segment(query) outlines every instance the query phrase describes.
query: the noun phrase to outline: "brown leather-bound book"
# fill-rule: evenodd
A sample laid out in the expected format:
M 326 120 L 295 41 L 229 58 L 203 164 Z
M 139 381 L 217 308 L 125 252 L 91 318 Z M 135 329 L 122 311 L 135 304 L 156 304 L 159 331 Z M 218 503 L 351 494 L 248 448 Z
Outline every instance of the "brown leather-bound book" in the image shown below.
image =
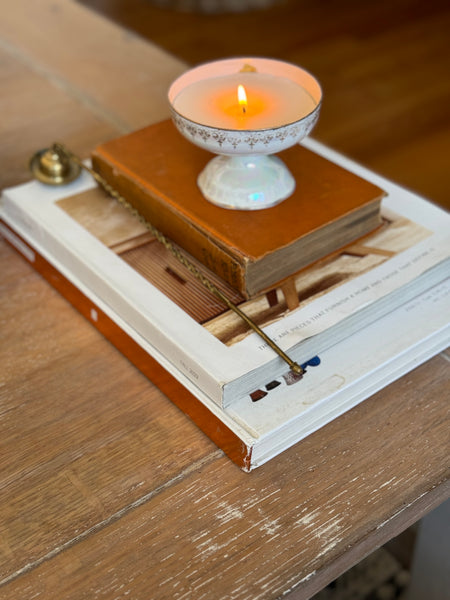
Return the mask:
M 182 138 L 170 119 L 105 143 L 95 149 L 92 156 L 93 167 L 149 221 L 165 235 L 203 263 L 248 298 L 273 287 L 280 281 L 375 229 L 380 223 L 379 208 L 384 192 L 374 185 L 301 146 L 294 146 L 280 155 L 296 179 L 296 190 L 290 198 L 273 207 L 258 211 L 245 211 L 224 209 L 209 202 L 202 195 L 196 183 L 199 173 L 213 156 Z

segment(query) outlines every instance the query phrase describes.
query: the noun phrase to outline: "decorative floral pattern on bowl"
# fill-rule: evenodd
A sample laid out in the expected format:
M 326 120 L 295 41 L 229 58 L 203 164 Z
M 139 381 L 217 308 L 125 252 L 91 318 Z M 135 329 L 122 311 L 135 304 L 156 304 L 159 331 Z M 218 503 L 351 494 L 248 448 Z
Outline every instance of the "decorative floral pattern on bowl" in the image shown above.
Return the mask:
M 295 189 L 295 180 L 283 162 L 274 155 L 298 143 L 309 134 L 317 122 L 321 108 L 322 92 L 319 84 L 313 75 L 298 66 L 273 59 L 259 58 L 232 58 L 204 64 L 189 70 L 174 81 L 168 93 L 172 119 L 179 132 L 192 143 L 216 155 L 199 175 L 197 182 L 205 198 L 221 207 L 245 210 L 257 210 L 270 207 L 289 197 Z M 245 89 L 248 84 L 252 101 L 233 95 L 233 90 Z
M 305 118 L 297 122 L 273 129 L 266 129 L 258 131 L 220 129 L 196 123 L 184 117 L 171 108 L 172 119 L 180 133 L 193 143 L 215 154 L 233 155 L 258 154 L 275 154 L 298 143 L 312 131 L 319 117 L 321 104 L 318 104 L 315 110 Z

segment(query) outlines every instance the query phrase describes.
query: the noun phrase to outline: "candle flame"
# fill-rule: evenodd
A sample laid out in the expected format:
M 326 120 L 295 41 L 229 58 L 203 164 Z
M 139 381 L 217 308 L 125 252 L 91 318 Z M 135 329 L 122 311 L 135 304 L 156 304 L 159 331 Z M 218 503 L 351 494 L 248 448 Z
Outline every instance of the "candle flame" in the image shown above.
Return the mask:
M 247 97 L 245 89 L 243 85 L 238 85 L 237 96 L 238 94 L 238 101 L 239 105 L 242 109 L 243 113 L 245 113 L 247 108 Z

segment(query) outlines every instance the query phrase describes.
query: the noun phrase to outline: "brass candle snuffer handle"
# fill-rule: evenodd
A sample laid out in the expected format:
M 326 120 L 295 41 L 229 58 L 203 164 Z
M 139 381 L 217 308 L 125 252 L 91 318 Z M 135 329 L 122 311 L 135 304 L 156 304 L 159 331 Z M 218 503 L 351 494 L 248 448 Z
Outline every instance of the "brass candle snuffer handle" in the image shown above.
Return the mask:
M 237 306 L 232 302 L 162 233 L 149 222 L 120 194 L 100 175 L 93 169 L 84 164 L 81 159 L 60 143 L 54 143 L 51 147 L 37 152 L 30 161 L 30 168 L 34 177 L 41 182 L 50 185 L 61 185 L 66 184 L 76 179 L 83 169 L 88 172 L 101 187 L 140 221 L 161 244 L 192 274 L 200 281 L 205 288 L 225 304 L 228 308 L 234 312 L 274 350 L 289 366 L 292 372 L 300 376 L 304 373 L 304 369 L 296 362 L 291 359 L 260 327 Z

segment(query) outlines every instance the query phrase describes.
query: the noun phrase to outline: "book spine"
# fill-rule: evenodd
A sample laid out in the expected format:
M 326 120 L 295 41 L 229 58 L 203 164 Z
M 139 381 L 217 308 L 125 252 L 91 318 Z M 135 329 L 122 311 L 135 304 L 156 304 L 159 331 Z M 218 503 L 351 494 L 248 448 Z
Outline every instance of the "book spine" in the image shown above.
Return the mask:
M 95 171 L 100 175 L 120 194 L 147 220 L 158 230 L 217 275 L 245 297 L 249 298 L 246 286 L 246 275 L 247 263 L 239 255 L 233 254 L 217 245 L 208 235 L 186 219 L 167 199 L 161 197 L 156 191 L 145 184 L 127 177 L 125 171 L 108 156 L 97 150 L 92 156 L 92 164 Z

